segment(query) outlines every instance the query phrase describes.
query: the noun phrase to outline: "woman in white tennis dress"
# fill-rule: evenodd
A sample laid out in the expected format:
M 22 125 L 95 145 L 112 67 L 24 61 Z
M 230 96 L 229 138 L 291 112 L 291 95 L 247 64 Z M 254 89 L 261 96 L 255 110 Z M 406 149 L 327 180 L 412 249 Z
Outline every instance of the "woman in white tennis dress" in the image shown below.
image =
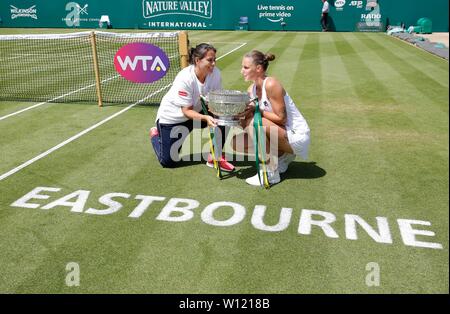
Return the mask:
M 265 54 L 259 51 L 254 50 L 243 56 L 241 72 L 245 80 L 254 82 L 247 88 L 251 98 L 258 98 L 259 107 L 266 136 L 266 146 L 269 154 L 268 171 L 267 171 L 269 183 L 274 184 L 280 182 L 280 173 L 286 172 L 290 162 L 294 160 L 297 155 L 307 160 L 310 138 L 310 131 L 309 126 L 292 99 L 277 79 L 266 74 L 269 63 L 275 59 L 274 54 Z M 253 142 L 252 138 L 253 134 L 253 120 L 254 106 L 249 106 L 247 110 L 243 124 L 245 132 L 236 135 L 233 139 L 233 148 L 238 151 L 243 149 L 245 153 L 252 151 Z M 260 181 L 264 176 L 256 174 L 256 175 L 245 180 L 247 183 L 255 186 L 263 185 Z

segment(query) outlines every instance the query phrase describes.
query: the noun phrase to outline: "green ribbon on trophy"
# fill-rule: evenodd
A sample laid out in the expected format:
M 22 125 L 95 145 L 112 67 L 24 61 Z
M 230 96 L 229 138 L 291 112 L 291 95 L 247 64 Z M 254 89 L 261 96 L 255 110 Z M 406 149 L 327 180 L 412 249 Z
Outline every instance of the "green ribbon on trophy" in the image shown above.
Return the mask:
M 259 181 L 261 183 L 260 166 L 259 153 L 259 149 L 261 146 L 261 162 L 263 173 L 263 185 L 267 190 L 270 186 L 268 180 L 266 163 L 265 152 L 265 133 L 263 127 L 262 118 L 261 113 L 259 109 L 259 103 L 258 98 L 251 99 L 255 104 L 254 120 L 253 125 L 255 133 L 253 139 L 255 151 L 256 167 L 258 175 Z M 261 135 L 261 140 L 259 139 Z

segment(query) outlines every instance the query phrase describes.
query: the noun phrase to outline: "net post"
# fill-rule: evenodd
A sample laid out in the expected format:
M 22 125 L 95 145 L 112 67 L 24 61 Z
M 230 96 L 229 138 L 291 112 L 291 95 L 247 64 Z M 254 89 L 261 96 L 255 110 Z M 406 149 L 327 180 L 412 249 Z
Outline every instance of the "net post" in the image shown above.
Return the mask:
M 185 68 L 189 65 L 189 61 L 188 42 L 188 35 L 186 31 L 181 31 L 179 35 L 179 40 L 178 38 L 179 44 L 180 62 L 181 68 Z
M 101 89 L 100 76 L 98 62 L 98 57 L 97 53 L 96 40 L 95 33 L 93 30 L 91 33 L 91 42 L 93 61 L 96 84 L 96 89 L 98 101 L 98 106 L 102 108 L 102 96 Z

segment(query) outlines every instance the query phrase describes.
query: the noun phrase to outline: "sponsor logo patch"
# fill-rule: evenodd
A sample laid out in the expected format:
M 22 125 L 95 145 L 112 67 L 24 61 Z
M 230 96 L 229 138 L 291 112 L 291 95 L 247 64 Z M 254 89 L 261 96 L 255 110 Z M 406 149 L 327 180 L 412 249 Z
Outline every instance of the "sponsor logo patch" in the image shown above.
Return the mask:
M 186 97 L 188 96 L 188 93 L 187 92 L 183 90 L 179 90 L 178 93 L 179 96 Z

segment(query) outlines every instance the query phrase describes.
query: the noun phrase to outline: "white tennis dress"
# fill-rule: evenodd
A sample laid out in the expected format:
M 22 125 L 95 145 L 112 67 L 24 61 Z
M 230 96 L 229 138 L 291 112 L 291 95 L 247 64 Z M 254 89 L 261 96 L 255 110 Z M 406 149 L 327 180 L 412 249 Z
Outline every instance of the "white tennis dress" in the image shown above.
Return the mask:
M 289 143 L 295 155 L 301 156 L 305 161 L 308 157 L 308 153 L 310 141 L 310 129 L 306 121 L 287 92 L 284 97 L 284 101 L 286 108 L 287 117 L 285 126 L 286 128 Z M 262 96 L 259 100 L 259 106 L 262 111 L 273 112 L 272 106 L 267 96 L 265 85 L 268 77 L 264 79 L 262 87 Z M 253 85 L 252 95 L 255 97 L 256 93 L 256 85 Z

